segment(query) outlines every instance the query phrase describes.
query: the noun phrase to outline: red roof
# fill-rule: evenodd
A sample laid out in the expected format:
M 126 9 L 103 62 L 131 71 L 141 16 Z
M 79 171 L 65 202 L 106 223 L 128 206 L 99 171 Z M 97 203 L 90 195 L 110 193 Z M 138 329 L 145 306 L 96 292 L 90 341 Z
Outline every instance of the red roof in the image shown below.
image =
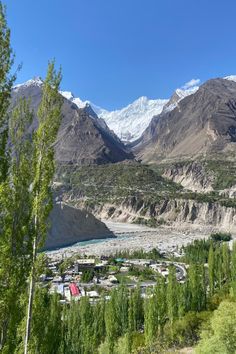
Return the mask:
M 74 296 L 80 295 L 80 293 L 79 289 L 75 283 L 71 283 L 70 285 L 69 283 L 70 292 L 71 290 L 71 295 Z

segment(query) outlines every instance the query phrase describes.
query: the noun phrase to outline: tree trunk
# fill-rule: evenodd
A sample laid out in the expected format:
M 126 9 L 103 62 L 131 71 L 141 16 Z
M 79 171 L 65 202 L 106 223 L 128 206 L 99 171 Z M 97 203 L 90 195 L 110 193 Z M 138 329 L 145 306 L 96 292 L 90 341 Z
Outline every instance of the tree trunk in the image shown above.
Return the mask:
M 37 236 L 35 235 L 33 243 L 33 255 L 31 271 L 30 279 L 29 292 L 28 300 L 27 317 L 26 328 L 25 337 L 24 350 L 24 354 L 27 354 L 28 352 L 28 344 L 30 336 L 31 328 L 32 311 L 33 299 L 34 292 L 35 278 L 35 273 L 34 275 L 35 269 L 35 265 L 37 246 Z M 35 225 L 37 225 L 37 220 L 35 217 Z

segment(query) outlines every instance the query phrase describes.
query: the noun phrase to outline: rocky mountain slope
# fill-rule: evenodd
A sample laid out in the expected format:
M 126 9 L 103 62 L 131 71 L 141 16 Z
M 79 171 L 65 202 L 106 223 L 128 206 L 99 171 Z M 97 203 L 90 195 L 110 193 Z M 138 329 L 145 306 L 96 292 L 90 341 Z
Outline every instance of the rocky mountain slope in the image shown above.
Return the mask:
M 236 143 L 236 82 L 233 76 L 228 78 L 210 80 L 201 86 L 176 91 L 168 102 L 162 107 L 162 113 L 152 118 L 148 127 L 140 138 L 131 144 L 137 157 L 143 163 L 133 162 L 131 153 L 108 127 L 105 121 L 98 117 L 88 102 L 80 102 L 68 94 L 62 93 L 65 97 L 63 108 L 64 117 L 55 146 L 56 156 L 60 166 L 54 179 L 62 186 L 60 193 L 62 200 L 73 209 L 54 210 L 55 215 L 62 219 L 53 223 L 55 233 L 62 237 L 65 233 L 63 217 L 67 215 L 72 224 L 71 238 L 76 232 L 77 215 L 81 223 L 88 213 L 100 218 L 143 224 L 154 227 L 162 226 L 191 229 L 208 226 L 222 230 L 236 232 L 236 178 L 235 151 Z M 23 88 L 26 96 L 31 96 L 35 110 L 40 100 L 40 82 L 32 82 Z M 17 98 L 22 87 L 15 87 L 13 94 L 13 102 Z M 56 224 L 62 231 L 56 229 Z M 129 115 L 125 118 L 129 120 Z
M 223 206 L 218 203 L 204 202 L 200 202 L 190 199 L 171 199 L 167 198 L 151 204 L 145 202 L 135 197 L 124 200 L 121 204 L 104 203 L 104 205 L 100 205 L 92 211 L 97 217 L 118 222 L 123 222 L 136 223 L 156 227 L 173 227 L 177 230 L 190 230 L 208 227 L 213 230 L 220 230 L 226 232 L 236 233 L 236 208 Z
M 97 219 L 90 213 L 84 210 L 80 210 L 66 204 L 62 203 L 55 203 L 52 211 L 50 215 L 50 222 L 51 226 L 49 230 L 44 249 L 54 249 L 60 247 L 64 247 L 72 244 L 78 242 L 93 239 L 105 238 L 110 237 L 114 237 L 114 234 L 108 229 L 104 223 Z
M 107 126 L 124 142 L 133 142 L 139 138 L 147 127 L 154 116 L 158 115 L 163 111 L 165 112 L 170 111 L 175 108 L 182 99 L 194 93 L 198 90 L 198 86 L 194 84 L 191 87 L 183 87 L 176 90 L 170 99 L 148 99 L 147 97 L 143 96 L 139 98 L 127 106 L 117 110 L 109 111 L 98 106 L 87 100 L 83 101 L 79 98 L 74 97 L 72 93 L 68 91 L 61 91 L 62 95 L 74 103 L 80 108 L 91 107 L 100 119 L 102 121 L 106 122 Z M 193 80 L 194 83 L 197 81 L 199 80 Z
M 231 199 L 228 194 L 210 190 L 204 171 L 196 164 L 192 167 L 199 176 L 196 180 L 196 185 L 202 181 L 202 187 L 208 187 L 204 194 L 200 191 L 194 192 L 182 187 L 180 184 L 162 177 L 156 168 L 130 162 L 125 164 L 121 163 L 110 165 L 82 167 L 73 172 L 70 171 L 68 175 L 64 172 L 60 182 L 63 184 L 63 200 L 78 208 L 86 209 L 97 217 L 120 222 L 138 223 L 153 227 L 165 226 L 191 230 L 193 228 L 209 227 L 214 229 L 236 232 L 236 202 L 233 195 Z M 183 175 L 188 173 L 186 167 L 182 166 Z
M 64 98 L 62 111 L 63 117 L 56 143 L 55 144 L 55 152 L 56 160 L 61 164 L 70 164 L 70 165 L 112 163 L 128 159 L 133 157 L 132 155 L 118 138 L 108 128 L 105 123 L 99 119 L 89 106 L 80 109 L 68 99 Z M 20 97 L 24 97 L 30 100 L 31 107 L 36 112 L 41 99 L 43 81 L 38 78 L 33 80 L 30 80 L 23 84 L 15 86 L 12 93 L 12 104 L 13 106 Z M 33 130 L 37 125 L 36 116 L 33 125 Z
M 70 166 L 70 169 L 79 165 L 111 163 L 127 159 L 132 158 L 132 154 L 128 151 L 120 140 L 108 128 L 105 123 L 100 120 L 92 110 L 90 106 L 80 109 L 73 103 L 65 98 L 62 110 L 63 117 L 55 146 L 55 154 L 58 166 L 63 165 Z M 55 203 L 50 216 L 51 226 L 46 241 L 45 248 L 52 248 L 61 247 L 81 241 L 97 238 L 104 238 L 113 236 L 112 232 L 100 221 L 87 211 L 80 210 L 66 204 L 59 204 Z M 12 107 L 16 104 L 19 98 L 23 97 L 30 100 L 31 108 L 36 112 L 41 100 L 43 81 L 38 78 L 14 87 L 12 94 Z M 36 116 L 30 129 L 34 130 L 38 125 Z
M 210 80 L 204 84 L 193 94 L 181 100 L 175 108 L 168 112 L 163 111 L 163 113 L 153 118 L 149 126 L 136 144 L 135 149 L 136 153 L 143 161 L 156 163 L 157 161 L 170 160 L 177 161 L 185 159 L 195 159 L 204 156 L 212 156 L 216 154 L 234 154 L 236 150 L 236 84 L 233 80 L 219 79 Z

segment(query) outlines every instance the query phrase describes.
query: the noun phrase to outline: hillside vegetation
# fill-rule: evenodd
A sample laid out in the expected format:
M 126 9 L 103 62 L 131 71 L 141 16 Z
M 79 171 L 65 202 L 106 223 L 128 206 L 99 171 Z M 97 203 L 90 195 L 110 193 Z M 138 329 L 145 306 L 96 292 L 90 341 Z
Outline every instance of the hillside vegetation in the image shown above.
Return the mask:
M 85 197 L 96 202 L 118 201 L 128 197 L 137 196 L 143 198 L 152 200 L 169 196 L 173 196 L 180 193 L 183 188 L 179 185 L 164 178 L 157 172 L 144 165 L 133 162 L 131 163 L 121 163 L 96 166 L 86 166 L 73 169 L 67 166 L 60 167 L 57 178 L 70 190 L 81 198 Z
M 218 203 L 223 206 L 230 207 L 235 207 L 236 203 L 235 199 L 231 199 L 224 195 L 219 195 L 219 190 L 224 186 L 234 184 L 234 167 L 228 170 L 226 166 L 230 166 L 230 162 L 226 161 L 221 164 L 212 161 L 204 162 L 209 174 L 215 172 L 216 178 L 214 183 L 218 188 L 212 192 L 204 193 L 194 192 L 184 189 L 181 185 L 161 176 L 163 170 L 163 166 L 150 166 L 134 162 L 130 162 L 95 166 L 80 166 L 76 167 L 68 166 L 59 166 L 57 174 L 57 180 L 63 184 L 66 192 L 70 195 L 72 195 L 78 200 L 85 200 L 88 205 L 102 204 L 108 202 L 120 203 L 127 198 L 136 197 L 140 200 L 150 203 L 160 202 L 162 200 L 180 199 L 189 200 L 194 200 L 201 203 Z

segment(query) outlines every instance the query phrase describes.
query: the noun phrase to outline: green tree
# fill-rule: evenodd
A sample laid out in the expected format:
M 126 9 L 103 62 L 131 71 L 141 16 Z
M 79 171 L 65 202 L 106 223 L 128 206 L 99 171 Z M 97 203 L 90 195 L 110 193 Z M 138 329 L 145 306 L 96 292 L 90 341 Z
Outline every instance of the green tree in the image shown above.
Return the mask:
M 61 345 L 59 353 L 64 354 L 66 353 L 71 354 L 77 354 L 80 352 L 79 350 L 81 346 L 80 339 L 80 308 L 78 302 L 72 301 L 69 307 L 64 307 L 63 311 L 62 332 Z
M 128 296 L 129 296 L 127 288 L 125 285 L 120 285 L 116 294 L 116 310 L 117 314 L 118 324 L 119 330 L 118 328 L 119 336 L 125 335 L 124 334 L 126 333 L 128 326 Z
M 0 0 L 0 133 L 0 183 L 6 179 L 8 170 L 8 155 L 6 151 L 6 146 L 8 138 L 8 124 L 9 116 L 7 113 L 10 104 L 11 92 L 12 87 L 16 77 L 15 75 L 11 75 L 11 69 L 14 61 L 14 57 L 10 42 L 11 38 L 10 34 L 10 30 L 8 27 L 6 17 L 6 11 L 5 7 Z
M 177 289 L 177 285 L 176 272 L 174 267 L 173 266 L 169 268 L 168 282 L 167 287 L 167 295 L 166 293 L 167 301 L 167 312 L 169 320 L 171 324 L 171 326 L 176 318 L 177 318 L 178 314 L 178 304 L 177 293 L 178 293 Z
M 227 301 L 223 301 L 213 315 L 210 323 L 210 327 L 208 330 L 204 330 L 202 334 L 202 338 L 198 346 L 197 345 L 196 353 L 201 354 L 216 354 L 214 353 L 223 354 L 234 354 L 236 351 L 236 303 Z
M 161 337 L 163 334 L 163 332 L 164 326 L 167 320 L 167 309 L 166 290 L 166 282 L 164 277 L 160 277 L 157 284 L 156 291 L 156 298 L 158 309 L 158 317 L 160 333 Z
M 13 111 L 11 116 L 9 134 L 14 149 L 9 156 L 9 173 L 7 179 L 1 186 L 2 188 L 0 194 L 1 211 L 0 228 L 1 229 L 0 248 L 0 293 L 2 302 L 1 315 L 3 322 L 4 332 L 2 346 L 5 344 L 5 351 L 14 352 L 15 338 L 18 323 L 21 319 L 22 314 L 18 304 L 19 296 L 25 290 L 28 273 L 29 275 L 31 246 L 30 239 L 31 229 L 30 225 L 31 207 L 30 185 L 32 181 L 32 171 L 29 167 L 32 163 L 33 152 L 30 135 L 26 133 L 28 127 L 32 121 L 32 115 L 27 102 L 21 100 Z
M 59 93 L 59 88 L 61 80 L 61 71 L 56 74 L 54 61 L 49 63 L 47 75 L 43 85 L 43 90 L 41 102 L 37 114 L 39 125 L 34 138 L 35 151 L 34 162 L 34 169 L 33 192 L 32 191 L 33 199 L 32 217 L 33 221 L 33 242 L 32 265 L 30 280 L 26 329 L 24 353 L 27 354 L 27 350 L 30 333 L 35 276 L 35 262 L 38 248 L 44 244 L 48 225 L 48 217 L 52 207 L 52 182 L 55 170 L 54 157 L 54 151 L 53 144 L 56 138 L 61 120 L 61 109 L 63 101 Z
M 190 309 L 193 311 L 200 311 L 204 309 L 205 309 L 206 304 L 206 300 L 205 291 L 206 293 L 205 284 L 205 275 L 204 266 L 195 264 L 191 264 L 189 268 L 188 275 L 189 289 L 191 296 L 191 302 Z
M 158 314 L 159 308 L 158 310 L 157 291 L 157 286 L 156 286 L 153 293 L 148 295 L 150 296 L 145 300 L 144 313 L 144 318 L 145 340 L 146 344 L 151 344 L 156 338 L 158 333 L 159 323 L 158 318 Z
M 215 286 L 215 259 L 213 245 L 212 242 L 209 250 L 208 259 L 208 273 L 209 281 L 210 295 L 212 295 L 214 294 Z
M 230 271 L 230 252 L 229 247 L 227 243 L 223 243 L 222 248 L 222 268 L 223 276 L 222 276 L 224 284 L 226 285 L 226 288 L 228 288 L 230 279 L 231 278 Z
M 101 299 L 94 307 L 93 318 L 93 328 L 94 326 L 93 333 L 93 337 L 94 335 L 93 341 L 95 344 L 96 349 L 105 338 L 106 333 L 105 322 L 105 299 L 103 295 Z
M 117 291 L 118 290 L 114 289 L 111 294 L 111 299 L 107 302 L 105 310 L 105 319 L 106 335 L 106 339 L 109 350 L 109 354 L 113 354 L 116 341 L 119 336 L 119 315 L 117 311 L 116 303 L 117 295 Z
M 34 315 L 32 319 L 32 330 L 30 339 L 28 349 L 30 353 L 38 353 L 53 354 L 57 354 L 60 346 L 61 336 L 61 307 L 59 303 L 59 296 L 54 293 L 51 297 L 47 291 L 48 290 L 37 288 L 35 292 L 35 296 L 33 305 L 33 309 Z
M 80 301 L 79 311 L 80 317 L 80 343 L 81 349 L 80 353 L 83 354 L 94 354 L 95 350 L 95 338 L 93 334 L 94 326 L 94 322 L 93 311 L 91 306 L 89 302 L 89 298 L 87 297 L 83 297 Z
M 235 297 L 236 295 L 236 242 L 233 242 L 233 245 L 231 257 L 231 283 L 233 294 Z
M 131 292 L 129 300 L 129 313 L 128 317 L 129 327 L 133 333 L 133 331 L 138 331 L 141 327 L 143 323 L 144 318 L 143 301 L 141 295 L 141 291 L 140 286 L 138 286 L 134 289 L 135 290 Z
M 9 297 L 13 295 L 8 294 L 8 287 L 10 280 L 9 274 L 4 272 L 8 269 L 6 264 L 11 265 L 9 258 L 10 247 L 8 237 L 11 220 L 11 215 L 9 210 L 11 206 L 11 194 L 8 199 L 9 186 L 6 180 L 8 175 L 9 159 L 9 155 L 6 148 L 8 139 L 8 132 L 9 116 L 7 112 L 9 107 L 12 87 L 16 76 L 10 74 L 12 66 L 14 61 L 14 57 L 10 41 L 10 30 L 8 27 L 6 17 L 6 8 L 0 0 L 0 197 L 1 213 L 0 228 L 1 232 L 0 243 L 0 298 L 0 350 L 4 346 L 7 338 L 8 326 L 10 321 L 7 315 L 9 310 Z

